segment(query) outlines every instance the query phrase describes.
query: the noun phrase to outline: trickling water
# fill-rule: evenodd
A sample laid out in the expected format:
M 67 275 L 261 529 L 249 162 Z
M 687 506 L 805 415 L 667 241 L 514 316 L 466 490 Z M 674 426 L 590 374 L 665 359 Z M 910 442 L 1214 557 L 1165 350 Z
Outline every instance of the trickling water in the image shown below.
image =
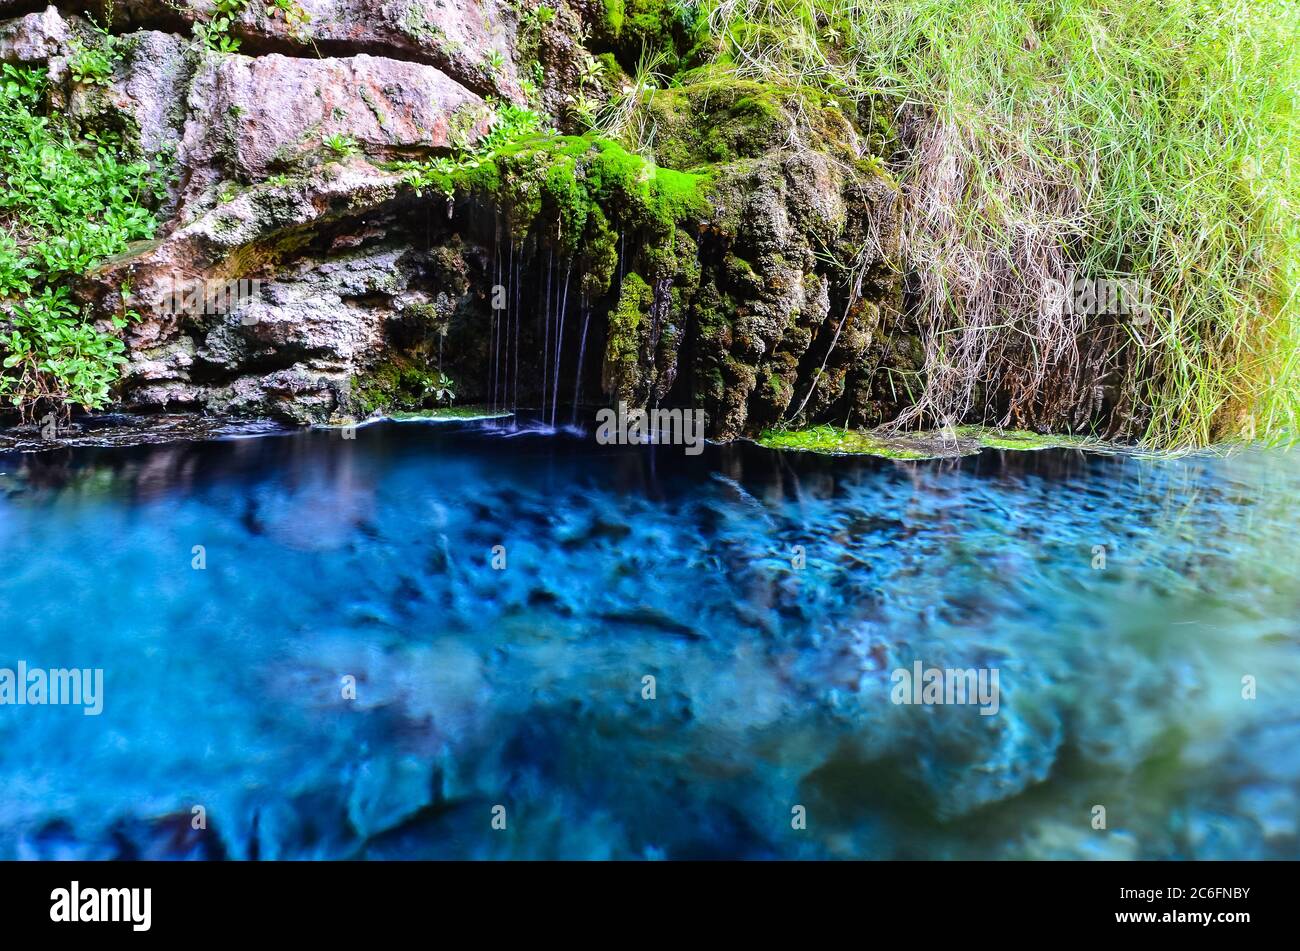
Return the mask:
M 590 306 L 585 293 L 581 295 L 580 309 L 583 316 L 580 347 L 576 373 L 572 413 L 571 420 L 571 425 L 577 426 L 577 413 L 581 401 L 584 364 L 588 329 L 590 318 Z
M 572 259 L 566 267 L 557 327 L 555 350 L 555 357 L 552 388 L 552 397 L 550 423 L 551 427 L 555 428 L 558 403 L 558 389 L 561 365 L 564 323 L 567 309 L 567 300 L 572 268 Z
M 512 244 L 512 257 L 515 261 L 512 281 L 514 324 L 513 395 L 511 406 L 512 413 L 517 413 L 518 407 L 519 355 L 519 344 L 520 326 L 521 272 L 523 247 L 521 243 L 518 258 L 515 258 Z M 515 425 L 513 416 L 510 425 Z
M 500 313 L 496 306 L 495 289 L 500 283 L 500 251 L 499 247 L 500 225 L 500 218 L 498 214 L 494 222 L 492 280 L 493 287 L 489 289 L 489 308 L 491 316 L 491 354 L 489 384 L 490 403 L 494 411 L 498 408 L 497 397 Z
M 543 339 L 543 359 L 541 379 L 541 409 L 540 416 L 544 420 L 546 416 L 546 402 L 547 388 L 546 383 L 549 378 L 551 299 L 552 284 L 554 269 L 554 260 L 553 249 L 548 248 L 546 287 L 543 310 L 543 321 L 545 328 Z

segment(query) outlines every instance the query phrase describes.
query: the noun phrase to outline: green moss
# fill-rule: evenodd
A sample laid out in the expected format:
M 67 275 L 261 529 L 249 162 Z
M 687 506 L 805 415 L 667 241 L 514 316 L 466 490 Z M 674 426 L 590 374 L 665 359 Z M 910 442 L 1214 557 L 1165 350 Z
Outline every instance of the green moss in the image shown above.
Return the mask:
M 497 411 L 482 405 L 468 405 L 466 406 L 438 407 L 416 411 L 400 411 L 389 414 L 387 418 L 399 422 L 469 421 L 507 418 L 514 415 L 507 411 Z
M 516 236 L 522 238 L 540 218 L 547 222 L 548 235 L 565 256 L 583 255 L 585 289 L 593 295 L 607 291 L 617 261 L 616 235 L 640 232 L 651 256 L 657 255 L 661 265 L 651 269 L 660 274 L 673 274 L 679 225 L 693 231 L 712 212 L 708 199 L 710 176 L 661 168 L 608 139 L 592 136 L 566 136 L 547 134 L 530 136 L 509 143 L 486 159 L 446 167 L 445 192 L 476 195 L 505 210 Z M 425 173 L 426 182 L 441 172 Z
M 933 454 L 909 446 L 906 441 L 874 436 L 855 430 L 845 430 L 828 424 L 800 430 L 788 430 L 774 429 L 764 430 L 755 441 L 759 444 L 768 448 L 797 451 L 806 451 L 831 455 L 868 455 L 901 460 L 920 460 L 937 457 Z
M 1099 449 L 1107 447 L 1104 442 L 1094 438 L 1062 434 L 1042 434 L 1020 430 L 1005 430 L 972 425 L 956 427 L 957 437 L 976 440 L 984 448 L 1025 451 L 1059 448 Z
M 643 325 L 653 302 L 653 290 L 637 272 L 629 272 L 624 278 L 620 287 L 618 301 L 608 317 L 609 323 L 603 369 L 603 385 L 605 390 L 621 399 L 635 402 L 635 394 L 639 384 L 640 356 L 644 339 Z
M 593 298 L 603 295 L 610 287 L 618 261 L 617 235 L 611 227 L 605 214 L 598 205 L 592 208 L 587 241 L 584 250 L 584 265 L 582 283 L 584 293 Z
M 374 367 L 368 374 L 353 378 L 351 386 L 358 408 L 365 415 L 396 409 L 419 409 L 432 390 L 437 378 L 435 373 L 423 367 L 415 365 L 399 357 Z
M 755 441 L 768 448 L 815 452 L 832 455 L 868 455 L 911 460 L 945 458 L 974 454 L 983 449 L 1016 450 L 1036 450 L 1056 448 L 1073 448 L 1107 452 L 1113 448 L 1101 440 L 1069 435 L 1046 435 L 1014 430 L 1002 430 L 979 426 L 962 426 L 952 430 L 923 431 L 889 436 L 844 429 L 830 425 L 822 425 L 798 430 L 768 429 Z
M 836 153 L 846 161 L 857 161 L 853 130 L 837 104 L 816 89 L 778 86 L 737 77 L 734 73 L 712 65 L 684 72 L 673 87 L 656 91 L 644 105 L 655 128 L 654 155 L 662 165 L 687 170 L 757 158 L 786 143 L 794 129 L 803 147 Z
M 612 36 L 617 37 L 621 34 L 624 22 L 625 7 L 624 0 L 603 0 L 604 6 L 604 17 L 605 25 Z
M 702 60 L 705 42 L 708 38 L 707 15 L 700 5 L 686 0 L 605 0 L 604 25 L 622 62 L 631 68 L 645 51 L 663 54 L 672 70 L 679 70 Z

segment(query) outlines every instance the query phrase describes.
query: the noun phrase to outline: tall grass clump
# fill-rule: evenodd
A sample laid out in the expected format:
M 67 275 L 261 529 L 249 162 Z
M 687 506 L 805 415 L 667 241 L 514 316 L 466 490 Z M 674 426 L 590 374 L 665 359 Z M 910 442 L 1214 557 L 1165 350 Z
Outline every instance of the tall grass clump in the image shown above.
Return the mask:
M 964 419 L 1047 429 L 1097 430 L 1163 447 L 1197 446 L 1234 437 L 1285 438 L 1295 433 L 1300 401 L 1300 171 L 1300 2 L 1282 0 L 717 0 L 709 12 L 721 60 L 744 74 L 774 81 L 812 83 L 857 102 L 859 111 L 887 109 L 897 134 L 891 162 L 903 189 L 903 267 L 925 358 L 914 401 L 896 425 L 949 423 Z M 1089 313 L 1063 299 L 1076 280 L 1124 279 L 1149 293 L 1137 313 Z

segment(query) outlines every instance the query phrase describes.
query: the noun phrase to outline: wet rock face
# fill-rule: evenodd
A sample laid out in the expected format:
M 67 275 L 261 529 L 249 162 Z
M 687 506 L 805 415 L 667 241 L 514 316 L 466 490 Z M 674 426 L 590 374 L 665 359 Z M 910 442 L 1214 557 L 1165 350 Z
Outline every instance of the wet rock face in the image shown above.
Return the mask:
M 539 149 L 536 158 L 492 165 L 449 198 L 435 188 L 416 194 L 393 163 L 464 155 L 488 130 L 499 102 L 527 103 L 566 124 L 576 92 L 607 102 L 627 82 L 600 5 L 563 4 L 549 21 L 497 2 L 301 0 L 299 17 L 253 1 L 231 28 L 240 52 L 213 54 L 188 34 L 211 13 L 203 1 L 118 0 L 112 26 L 121 55 L 106 85 L 76 83 L 68 69 L 78 38 L 94 37 L 87 15 L 106 22 L 95 4 L 0 5 L 18 16 L 0 23 L 0 60 L 48 67 L 52 102 L 85 130 L 113 129 L 132 158 L 147 159 L 168 176 L 158 239 L 102 264 L 76 289 L 106 317 L 126 306 L 138 316 L 123 330 L 128 360 L 116 393 L 127 409 L 198 409 L 311 423 L 427 404 L 436 378 L 449 377 L 459 400 L 542 407 L 577 420 L 577 403 L 703 407 L 711 437 L 729 439 L 795 418 L 877 423 L 894 411 L 881 375 L 912 360 L 897 326 L 899 288 L 888 263 L 897 246 L 894 187 L 834 104 L 803 102 L 800 93 L 707 76 L 657 93 L 650 106 L 653 143 L 612 163 L 603 140 Z M 591 84 L 593 57 L 601 55 L 600 89 Z M 577 183 L 581 201 L 562 194 L 564 183 Z

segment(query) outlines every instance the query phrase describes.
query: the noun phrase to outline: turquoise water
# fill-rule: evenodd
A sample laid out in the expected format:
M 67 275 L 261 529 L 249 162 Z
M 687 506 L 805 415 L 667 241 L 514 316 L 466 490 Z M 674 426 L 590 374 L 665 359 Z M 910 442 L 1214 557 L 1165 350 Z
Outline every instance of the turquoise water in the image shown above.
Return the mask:
M 103 714 L 66 706 L 0 706 L 0 857 L 457 858 L 1300 858 L 1300 687 L 1299 456 L 1270 452 L 1157 460 L 1053 450 L 918 463 L 825 458 L 734 444 L 688 458 L 679 447 L 598 447 L 592 440 L 463 426 L 382 423 L 356 432 L 317 431 L 201 443 L 0 456 L 0 666 L 103 668 Z M 999 671 L 999 710 L 891 702 L 891 672 L 923 665 Z

